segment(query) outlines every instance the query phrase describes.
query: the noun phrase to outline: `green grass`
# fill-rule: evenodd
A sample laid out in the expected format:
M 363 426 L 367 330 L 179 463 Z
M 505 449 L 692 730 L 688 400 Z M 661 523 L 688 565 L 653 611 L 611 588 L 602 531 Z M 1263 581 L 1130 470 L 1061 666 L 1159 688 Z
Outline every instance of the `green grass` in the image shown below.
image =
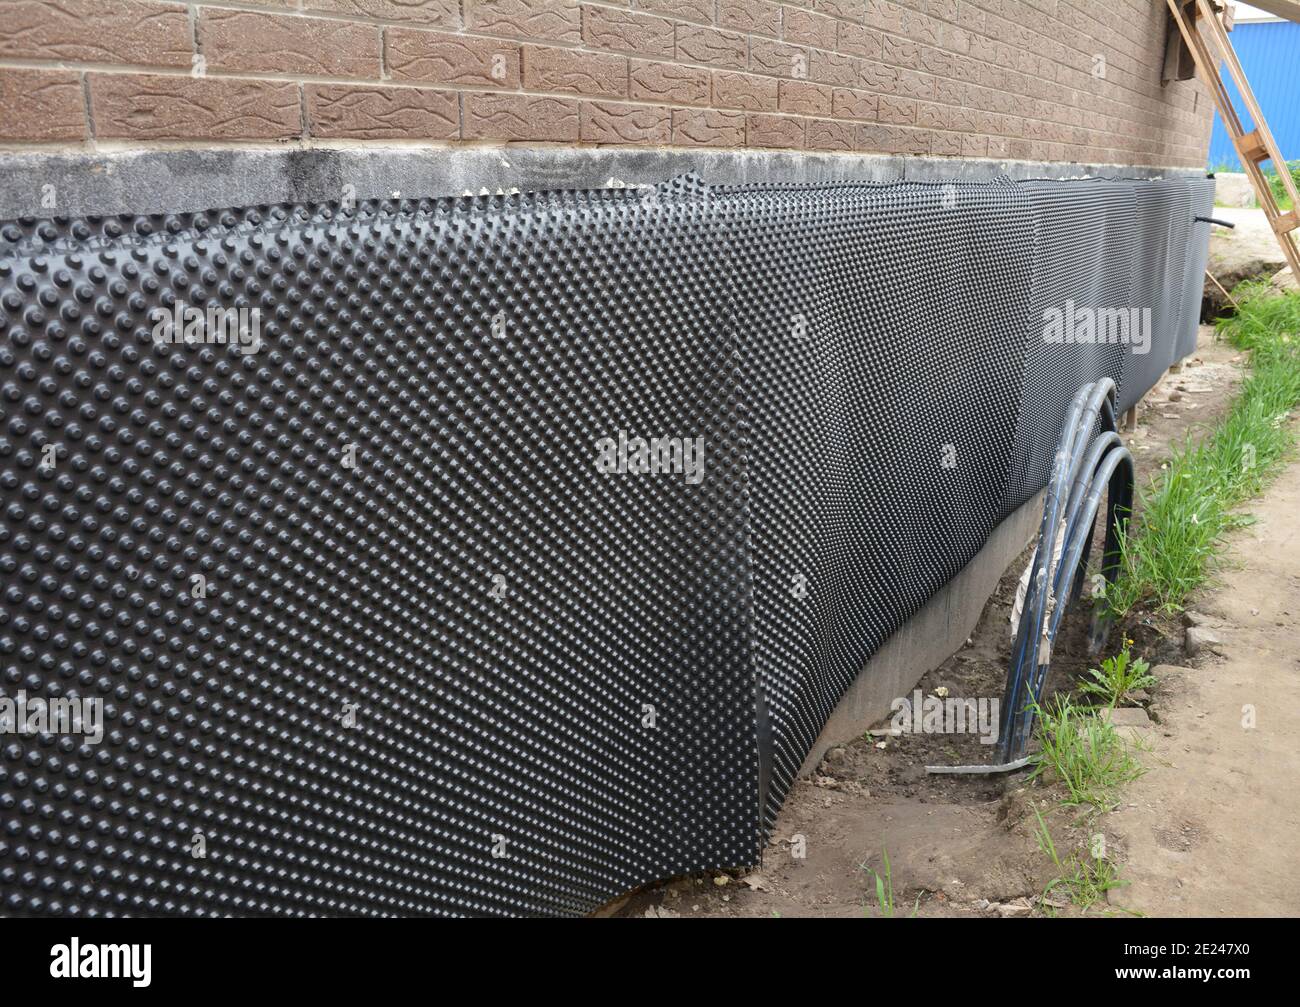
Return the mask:
M 1263 169 L 1265 179 L 1281 210 L 1286 211 L 1292 209 L 1291 201 L 1285 189 L 1281 176 L 1271 162 L 1268 167 Z M 1300 160 L 1287 161 L 1287 168 L 1296 186 L 1300 189 Z M 1219 164 L 1208 169 L 1214 173 L 1239 173 L 1243 171 L 1240 165 Z M 1223 205 L 1216 200 L 1214 206 Z M 1250 205 L 1258 205 L 1257 199 Z
M 1276 295 L 1263 284 L 1238 287 L 1239 312 L 1217 323 L 1220 336 L 1250 354 L 1249 374 L 1225 417 L 1198 440 L 1191 438 L 1176 451 L 1166 467 L 1139 490 L 1137 516 L 1122 539 L 1121 575 L 1106 591 L 1107 605 L 1120 617 L 1140 606 L 1167 612 L 1179 611 L 1192 592 L 1205 582 L 1221 549 L 1225 532 L 1250 520 L 1236 508 L 1260 492 L 1289 455 L 1296 435 L 1285 421 L 1300 397 L 1300 294 Z
M 1106 900 L 1107 891 L 1125 886 L 1128 882 L 1121 880 L 1114 865 L 1104 856 L 1082 856 L 1077 852 L 1063 860 L 1041 814 L 1034 808 L 1038 823 L 1037 836 L 1039 847 L 1051 861 L 1060 874 L 1043 889 L 1043 903 L 1047 912 L 1051 912 L 1046 900 L 1053 891 L 1063 890 L 1073 904 L 1085 912 Z
M 882 850 L 884 872 L 883 876 L 864 863 L 859 867 L 874 877 L 878 912 L 886 918 L 894 918 L 896 914 L 896 904 L 892 880 L 892 870 L 887 850 Z M 918 895 L 910 915 L 914 918 L 919 910 L 920 894 Z
M 1117 654 L 1103 661 L 1100 668 L 1089 669 L 1088 676 L 1079 684 L 1080 691 L 1086 695 L 1098 697 L 1107 707 L 1115 707 L 1132 693 L 1155 684 L 1156 678 L 1149 673 L 1150 667 L 1146 660 L 1132 657 L 1129 647 L 1132 641 L 1126 641 L 1124 648 Z
M 1269 167 L 1264 170 L 1264 174 L 1270 188 L 1281 209 L 1286 212 L 1292 208 L 1289 196 L 1286 192 L 1281 178 L 1277 169 L 1270 163 Z M 1286 167 L 1290 174 L 1296 186 L 1300 189 L 1300 160 L 1294 160 L 1286 163 Z
M 1035 778 L 1051 770 L 1066 787 L 1069 796 L 1062 803 L 1067 806 L 1090 806 L 1100 811 L 1111 811 L 1116 805 L 1120 788 L 1143 774 L 1144 770 L 1131 753 L 1129 745 L 1109 722 L 1101 718 L 1095 710 L 1075 705 L 1067 695 L 1046 707 L 1036 706 L 1037 729 L 1041 748 L 1033 758 Z

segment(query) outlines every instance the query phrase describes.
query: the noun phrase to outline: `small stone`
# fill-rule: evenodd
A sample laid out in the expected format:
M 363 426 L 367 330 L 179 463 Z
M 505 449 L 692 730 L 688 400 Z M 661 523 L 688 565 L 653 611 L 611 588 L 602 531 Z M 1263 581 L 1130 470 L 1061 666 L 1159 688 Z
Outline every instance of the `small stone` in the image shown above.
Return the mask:
M 1203 626 L 1193 626 L 1187 629 L 1185 636 L 1185 647 L 1189 655 L 1195 656 L 1205 651 L 1215 651 L 1222 642 L 1216 634 Z
M 1117 728 L 1123 727 L 1146 728 L 1150 726 L 1150 721 L 1147 711 L 1141 707 L 1130 707 L 1126 708 L 1108 708 L 1102 711 L 1102 719 L 1108 721 Z
M 1200 627 L 1208 626 L 1213 620 L 1205 614 L 1192 610 L 1186 610 L 1183 614 L 1183 620 L 1185 625 L 1191 627 L 1193 626 Z
M 741 878 L 740 881 L 753 891 L 771 892 L 771 888 L 765 877 L 757 873 L 753 873 Z

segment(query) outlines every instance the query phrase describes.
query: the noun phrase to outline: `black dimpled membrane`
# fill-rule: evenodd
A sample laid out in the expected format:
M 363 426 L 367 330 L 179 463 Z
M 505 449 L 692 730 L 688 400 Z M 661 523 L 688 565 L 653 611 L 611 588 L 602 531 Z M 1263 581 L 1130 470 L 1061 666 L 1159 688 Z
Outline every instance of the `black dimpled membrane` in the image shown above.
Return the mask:
M 1209 241 L 1212 225 L 1206 220 L 1196 221 L 1196 217 L 1208 218 L 1214 216 L 1214 178 L 1195 178 L 1189 181 L 1191 220 L 1186 238 L 1185 270 L 1181 287 L 1175 361 L 1181 361 L 1195 352 L 1209 255 Z
M 242 208 L 184 215 L 0 221 L 0 697 L 103 700 L 104 735 L 0 733 L 0 912 L 12 915 L 575 915 L 645 882 L 707 868 L 751 864 L 820 728 L 871 653 L 978 551 L 1001 515 L 1041 487 L 1063 409 L 1079 384 L 1109 373 L 1134 397 L 1159 376 L 1113 347 L 1043 348 L 1041 311 L 1062 299 L 1098 306 L 1123 297 L 1160 309 L 1153 360 L 1184 355 L 1208 226 L 1189 220 L 1213 188 L 1188 180 L 712 187 L 689 175 L 650 189 Z M 261 348 L 155 343 L 155 312 L 181 303 L 259 311 Z M 664 471 L 606 471 L 607 451 L 636 438 L 665 438 Z M 693 477 L 671 444 L 701 445 L 703 464 Z
M 765 822 L 769 825 L 828 714 L 873 651 L 977 552 L 995 523 L 1014 435 L 1028 325 L 1033 220 L 1022 189 L 1008 182 L 718 189 L 735 229 L 738 341 L 743 374 L 751 388 L 751 466 L 756 668 L 772 727 L 773 749 Z
M 1091 316 L 1094 336 L 1101 311 L 1126 311 L 1132 303 L 1135 248 L 1133 181 L 1098 179 L 1067 183 L 1032 179 L 1022 185 L 1034 209 L 1036 231 L 1034 277 L 1030 314 L 1032 324 L 1026 354 L 1024 391 L 1012 460 L 1012 474 L 1002 509 L 1004 515 L 1016 510 L 1046 484 L 1066 410 L 1077 388 L 1105 376 L 1122 386 L 1127 348 L 1120 342 L 1088 341 L 1084 318 Z M 1052 328 L 1059 318 L 1061 329 Z
M 1187 281 L 1187 258 L 1195 253 L 1188 244 L 1193 225 L 1193 194 L 1200 186 L 1180 177 L 1134 182 L 1135 219 L 1134 224 L 1136 247 L 1134 277 L 1134 305 L 1141 310 L 1149 309 L 1151 337 L 1148 351 L 1127 353 L 1125 379 L 1119 390 L 1119 409 L 1128 409 L 1157 382 L 1170 365 L 1179 359 L 1180 327 L 1183 323 L 1184 288 Z M 1203 225 L 1197 224 L 1198 232 L 1208 241 Z M 1187 320 L 1194 330 L 1195 320 Z

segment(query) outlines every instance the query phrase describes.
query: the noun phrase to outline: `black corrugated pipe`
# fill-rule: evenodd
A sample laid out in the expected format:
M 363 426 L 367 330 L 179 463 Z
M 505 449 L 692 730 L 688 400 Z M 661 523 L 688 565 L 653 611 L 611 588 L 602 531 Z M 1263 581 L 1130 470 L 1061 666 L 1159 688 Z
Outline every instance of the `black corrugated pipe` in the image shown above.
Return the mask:
M 1103 576 L 1112 582 L 1119 569 L 1119 531 L 1131 508 L 1134 478 L 1133 459 L 1116 432 L 1115 384 L 1107 377 L 1095 383 L 1084 385 L 1074 397 L 1062 430 L 1040 528 L 1039 544 L 1034 556 L 1004 696 L 999 752 L 1002 765 L 1014 764 L 1023 758 L 1033 720 L 1033 710 L 1046 680 L 1051 650 L 1067 604 L 1078 596 L 1091 547 L 1092 535 L 1104 485 L 1109 490 Z M 1070 488 L 1062 509 L 1062 490 Z M 1094 437 L 1094 424 L 1102 428 Z M 1094 623 L 1094 633 L 1103 626 Z

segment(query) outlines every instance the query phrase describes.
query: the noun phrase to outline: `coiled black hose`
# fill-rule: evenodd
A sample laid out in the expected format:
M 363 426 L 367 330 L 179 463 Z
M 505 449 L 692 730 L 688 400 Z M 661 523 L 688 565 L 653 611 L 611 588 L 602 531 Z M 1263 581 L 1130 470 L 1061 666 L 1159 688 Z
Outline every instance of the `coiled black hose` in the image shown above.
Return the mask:
M 1121 531 L 1133 504 L 1134 460 L 1116 432 L 1116 387 L 1109 377 L 1081 386 L 1067 412 L 1047 489 L 1043 516 L 1004 694 L 999 741 L 999 761 L 1006 764 L 1023 758 L 1031 732 L 1033 713 L 1046 680 L 1052 648 L 1067 605 L 1079 595 L 1090 552 L 1093 530 L 1103 491 L 1107 493 L 1107 519 L 1102 571 L 1107 582 L 1113 582 L 1119 571 Z M 1093 626 L 1094 638 L 1105 629 L 1100 618 Z

